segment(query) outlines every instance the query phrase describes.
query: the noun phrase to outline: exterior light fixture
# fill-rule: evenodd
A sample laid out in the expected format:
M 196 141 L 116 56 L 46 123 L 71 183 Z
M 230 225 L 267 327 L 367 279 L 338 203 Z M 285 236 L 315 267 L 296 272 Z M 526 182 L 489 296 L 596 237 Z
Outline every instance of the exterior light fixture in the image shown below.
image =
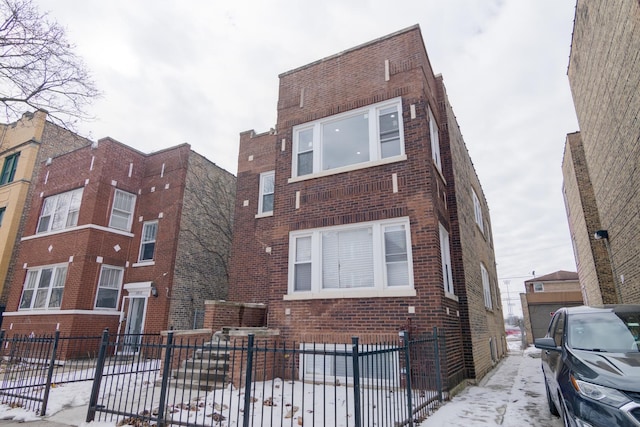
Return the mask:
M 152 296 L 157 298 L 158 296 L 158 292 L 156 287 L 154 283 L 151 284 L 150 292 Z
M 594 239 L 599 240 L 604 239 L 608 239 L 608 231 L 606 230 L 599 230 L 594 233 Z

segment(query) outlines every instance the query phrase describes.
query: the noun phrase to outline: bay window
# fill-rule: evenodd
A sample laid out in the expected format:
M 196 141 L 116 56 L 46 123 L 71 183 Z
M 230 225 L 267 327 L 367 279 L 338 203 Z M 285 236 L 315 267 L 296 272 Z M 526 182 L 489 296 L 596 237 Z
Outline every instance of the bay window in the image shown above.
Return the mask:
M 28 309 L 60 309 L 67 272 L 67 265 L 59 265 L 57 266 L 50 266 L 33 269 L 28 269 L 19 306 L 19 310 Z
M 358 165 L 388 159 L 396 158 L 404 154 L 401 98 L 390 100 L 294 127 L 293 177 L 299 177 L 344 168 L 354 167 Z
M 109 224 L 110 227 L 126 231 L 130 231 L 136 197 L 134 194 L 129 193 L 116 189 Z
M 289 294 L 305 292 L 317 294 L 328 293 L 336 290 L 355 293 L 368 290 L 383 291 L 391 289 L 413 289 L 413 279 L 409 222 L 406 217 L 392 220 L 378 221 L 292 232 L 290 236 L 290 247 Z
M 73 227 L 77 225 L 83 191 L 83 187 L 75 190 L 50 196 L 44 199 L 42 210 L 39 219 L 36 233 L 43 233 Z
M 123 268 L 105 265 L 103 265 L 101 269 L 95 305 L 96 308 L 116 309 L 118 302 L 120 290 L 122 285 L 123 273 Z

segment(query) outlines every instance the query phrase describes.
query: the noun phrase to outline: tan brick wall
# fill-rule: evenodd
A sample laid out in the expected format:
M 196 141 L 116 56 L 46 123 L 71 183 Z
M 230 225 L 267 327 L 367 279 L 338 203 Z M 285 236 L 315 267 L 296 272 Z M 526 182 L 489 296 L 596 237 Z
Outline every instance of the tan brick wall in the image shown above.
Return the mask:
M 637 166 L 640 161 L 638 138 L 640 134 L 640 58 L 637 54 L 640 49 L 640 2 L 629 0 L 578 0 L 576 11 L 568 75 L 573 96 L 584 147 L 584 153 L 602 228 L 608 230 L 614 267 L 617 273 L 617 280 L 624 276 L 624 283 L 621 287 L 622 300 L 626 303 L 640 303 L 640 259 L 637 255 L 640 244 L 640 217 L 638 213 L 640 178 L 640 170 Z

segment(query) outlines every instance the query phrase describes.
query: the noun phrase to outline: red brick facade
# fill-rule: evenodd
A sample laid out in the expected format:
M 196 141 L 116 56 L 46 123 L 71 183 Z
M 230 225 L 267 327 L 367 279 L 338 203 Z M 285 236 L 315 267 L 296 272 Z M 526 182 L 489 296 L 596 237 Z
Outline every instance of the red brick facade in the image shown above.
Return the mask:
M 490 342 L 501 343 L 504 336 L 497 287 L 488 208 L 446 96 L 441 78 L 434 77 L 424 46 L 419 28 L 415 26 L 280 75 L 277 129 L 257 136 L 252 131 L 241 134 L 235 221 L 229 300 L 241 302 L 262 303 L 268 306 L 267 325 L 280 330 L 282 339 L 301 341 L 314 337 L 336 343 L 355 335 L 372 336 L 397 336 L 398 331 L 408 329 L 415 334 L 431 333 L 435 326 L 446 333 L 447 339 L 447 379 L 452 387 L 464 379 L 481 377 L 505 351 L 503 344 L 491 355 Z M 374 224 L 387 220 L 404 218 L 408 220 L 413 267 L 411 292 L 388 294 L 386 288 L 376 294 L 349 291 L 341 296 L 323 297 L 322 292 L 306 297 L 298 297 L 290 291 L 290 234 L 368 222 Z M 350 111 L 399 99 L 402 113 L 403 153 L 388 161 L 384 159 L 331 171 L 315 172 L 308 177 L 296 176 L 293 165 L 296 154 L 296 126 Z M 445 294 L 439 232 L 439 223 L 447 230 L 450 240 L 455 295 Z M 258 215 L 260 173 L 275 170 L 274 208 L 271 216 Z M 480 239 L 472 229 L 459 224 L 474 216 L 471 188 L 480 196 L 486 227 Z M 480 262 L 487 265 L 497 307 L 487 311 L 484 306 Z M 433 161 L 429 123 L 429 108 L 439 128 L 441 172 Z
M 194 310 L 204 311 L 204 299 L 225 297 L 227 280 L 217 280 L 216 262 L 211 260 L 197 268 L 180 259 L 181 252 L 193 249 L 181 243 L 185 227 L 191 226 L 189 217 L 198 210 L 186 201 L 185 194 L 190 192 L 206 193 L 201 189 L 189 187 L 187 178 L 197 163 L 213 176 L 220 175 L 231 188 L 235 188 L 234 177 L 195 153 L 185 144 L 147 155 L 106 137 L 94 144 L 48 160 L 42 164 L 38 181 L 33 183 L 34 189 L 22 239 L 18 249 L 3 327 L 12 333 L 39 333 L 59 330 L 66 335 L 99 335 L 105 327 L 113 333 L 127 331 L 128 310 L 134 299 L 142 305 L 138 314 L 143 320 L 135 332 L 154 333 L 171 328 L 188 329 L 192 327 Z M 60 307 L 41 308 L 35 305 L 19 308 L 28 272 L 55 265 L 66 266 L 66 274 Z M 53 231 L 37 231 L 44 201 L 47 197 L 56 196 L 77 189 L 83 189 L 76 225 L 69 225 Z M 122 268 L 122 278 L 118 286 L 119 298 L 112 308 L 95 308 L 102 266 Z M 115 228 L 110 224 L 116 191 L 123 191 L 135 196 L 129 230 Z M 143 261 L 139 258 L 143 226 L 146 221 L 158 221 L 152 260 Z M 193 280 L 199 298 L 186 298 L 174 290 L 174 284 Z

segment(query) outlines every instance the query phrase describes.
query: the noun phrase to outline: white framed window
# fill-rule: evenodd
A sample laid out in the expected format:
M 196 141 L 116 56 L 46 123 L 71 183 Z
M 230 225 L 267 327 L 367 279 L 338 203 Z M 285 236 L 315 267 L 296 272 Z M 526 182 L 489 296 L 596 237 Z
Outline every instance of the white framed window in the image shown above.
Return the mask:
M 83 192 L 83 188 L 79 188 L 74 190 L 58 194 L 45 198 L 39 219 L 36 233 L 43 233 L 73 227 L 77 225 L 80 206 Z
M 351 385 L 353 380 L 353 367 L 352 344 L 324 344 L 300 343 L 300 349 L 305 353 L 301 353 L 299 362 L 301 367 L 299 371 L 299 379 L 312 381 L 323 380 L 334 383 L 336 379 Z M 392 380 L 398 377 L 400 373 L 399 352 L 388 351 L 389 347 L 385 346 L 358 345 L 358 349 L 361 354 L 358 359 L 360 371 L 360 378 L 367 383 L 374 380 L 376 384 L 380 381 Z
M 401 97 L 390 100 L 294 127 L 293 131 L 294 137 L 292 167 L 293 178 L 335 170 L 341 171 L 355 166 L 398 157 L 404 154 L 404 142 Z
M 443 283 L 445 294 L 455 295 L 452 276 L 450 245 L 449 234 L 442 224 L 439 223 L 439 229 L 440 245 L 442 265 Z
M 472 195 L 474 207 L 474 213 L 475 221 L 478 226 L 483 233 L 484 233 L 484 225 L 483 221 L 482 208 L 478 197 L 474 189 L 472 189 Z
M 336 291 L 357 292 L 374 290 L 413 289 L 412 257 L 409 224 L 408 217 L 397 219 L 362 223 L 300 231 L 290 233 L 289 294 L 309 292 L 319 294 Z
M 428 107 L 429 123 L 430 137 L 431 143 L 432 159 L 438 170 L 442 172 L 441 158 L 440 154 L 439 133 L 439 129 L 437 123 L 430 107 Z
M 99 279 L 95 305 L 96 308 L 112 309 L 117 309 L 117 306 L 122 285 L 124 268 L 106 265 L 102 265 Z
M 19 306 L 19 310 L 35 309 L 59 309 L 61 305 L 67 270 L 67 264 L 28 269 Z
M 485 307 L 489 309 L 493 309 L 490 281 L 488 272 L 483 263 L 480 264 L 482 281 L 484 300 Z
M 156 243 L 156 238 L 158 226 L 158 220 L 153 221 L 143 222 L 141 241 L 138 262 L 149 262 L 154 260 L 155 251 Z
M 109 227 L 126 231 L 130 231 L 136 198 L 135 194 L 128 193 L 118 189 L 116 189 L 109 223 Z
M 534 292 L 544 292 L 544 286 L 543 282 L 534 282 L 533 284 L 533 288 Z
M 273 213 L 274 201 L 275 175 L 274 171 L 260 173 L 259 199 L 258 204 L 258 215 L 267 215 Z

